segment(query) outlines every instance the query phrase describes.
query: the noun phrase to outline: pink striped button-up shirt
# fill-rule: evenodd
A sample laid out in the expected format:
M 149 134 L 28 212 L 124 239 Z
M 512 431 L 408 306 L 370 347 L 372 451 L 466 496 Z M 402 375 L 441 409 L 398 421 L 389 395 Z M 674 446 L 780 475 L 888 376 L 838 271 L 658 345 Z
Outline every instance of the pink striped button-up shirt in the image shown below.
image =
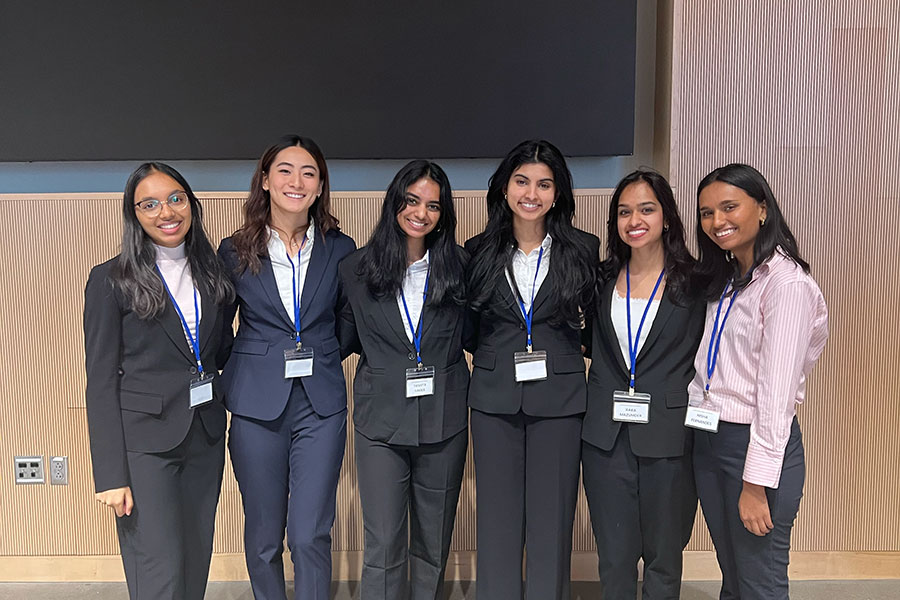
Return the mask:
M 703 391 L 707 382 L 707 355 L 718 302 L 708 304 L 704 334 L 695 361 L 696 374 L 688 389 L 691 405 L 719 411 L 721 421 L 750 425 L 750 438 L 743 474 L 744 481 L 773 488 L 779 485 L 783 459 L 797 405 L 804 400 L 807 377 L 822 352 L 828 336 L 826 307 L 822 293 L 814 280 L 789 258 L 777 251 L 773 256 L 754 271 L 751 282 L 738 294 L 727 320 L 721 339 L 717 363 L 710 383 L 709 400 L 704 400 Z M 731 298 L 729 294 L 722 304 L 720 324 Z

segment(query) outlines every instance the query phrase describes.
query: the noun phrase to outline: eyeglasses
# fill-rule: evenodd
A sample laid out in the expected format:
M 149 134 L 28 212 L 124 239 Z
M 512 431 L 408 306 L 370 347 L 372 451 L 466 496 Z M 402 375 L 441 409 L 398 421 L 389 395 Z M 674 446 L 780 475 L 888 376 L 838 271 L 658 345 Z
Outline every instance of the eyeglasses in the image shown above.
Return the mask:
M 162 201 L 155 199 L 148 199 L 135 203 L 135 207 L 143 214 L 149 217 L 155 217 L 160 213 L 163 203 L 167 204 L 173 211 L 181 212 L 187 208 L 190 203 L 188 193 L 181 191 L 171 194 L 169 197 Z

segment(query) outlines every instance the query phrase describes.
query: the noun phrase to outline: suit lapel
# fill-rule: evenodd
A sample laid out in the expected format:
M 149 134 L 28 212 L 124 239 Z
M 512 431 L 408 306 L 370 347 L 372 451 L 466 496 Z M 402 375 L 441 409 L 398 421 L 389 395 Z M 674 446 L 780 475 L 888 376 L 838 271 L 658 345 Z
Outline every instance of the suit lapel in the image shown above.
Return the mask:
M 186 336 L 182 322 L 175 309 L 171 299 L 167 293 L 165 309 L 162 314 L 158 317 L 158 321 L 167 335 L 178 350 L 193 364 L 197 363 Z
M 549 297 L 552 289 L 553 282 L 553 278 L 551 273 L 548 268 L 548 272 L 543 282 L 542 282 L 534 300 L 534 313 L 535 315 Z
M 673 313 L 675 308 L 668 296 L 668 287 L 666 287 L 663 292 L 658 310 L 645 342 L 637 358 L 638 363 L 652 345 L 665 327 L 667 322 Z
M 301 322 L 312 302 L 322 280 L 333 249 L 333 244 L 326 245 L 324 238 L 319 229 L 315 228 L 315 237 L 309 264 L 308 265 L 301 295 Z
M 201 317 L 199 329 L 200 345 L 201 352 L 206 346 L 215 327 L 217 307 L 210 298 L 201 293 Z
M 408 339 L 404 323 L 405 315 L 401 315 L 400 311 L 397 304 L 396 298 L 388 295 L 385 295 L 377 301 L 382 313 L 390 328 L 397 336 L 401 341 L 403 345 L 409 349 L 414 350 L 414 346 Z
M 616 279 L 614 278 L 606 283 L 600 296 L 599 311 L 597 318 L 600 326 L 601 338 L 603 342 L 609 345 L 612 353 L 616 358 L 616 363 L 622 371 L 623 375 L 627 378 L 629 374 L 629 367 L 626 363 L 622 354 L 615 329 L 612 321 L 611 312 L 612 297 L 615 292 Z
M 289 330 L 293 330 L 294 327 L 292 318 L 287 313 L 282 302 L 275 277 L 271 259 L 267 257 L 260 257 L 261 266 L 258 278 L 265 293 L 273 307 L 276 314 L 279 314 Z
M 514 278 L 509 269 L 505 269 L 498 279 L 497 283 L 500 294 L 508 308 L 516 314 L 520 321 L 524 324 L 525 322 L 518 299 L 512 289 L 510 283 L 510 279 L 515 284 Z

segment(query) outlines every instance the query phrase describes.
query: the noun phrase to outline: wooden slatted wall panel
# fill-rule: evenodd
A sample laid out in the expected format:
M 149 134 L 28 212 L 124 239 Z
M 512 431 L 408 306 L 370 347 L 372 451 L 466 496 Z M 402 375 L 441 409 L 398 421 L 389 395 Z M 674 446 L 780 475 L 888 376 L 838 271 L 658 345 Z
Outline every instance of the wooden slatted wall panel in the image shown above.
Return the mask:
M 70 460 L 70 486 L 14 486 L 11 463 L 0 469 L 0 556 L 108 555 L 117 553 L 114 524 L 108 511 L 94 503 L 84 402 L 83 337 L 81 323 L 84 284 L 90 267 L 116 254 L 121 233 L 120 200 L 114 194 L 46 196 L 0 196 L 0 252 L 5 261 L 0 276 L 0 359 L 4 367 L 0 387 L 3 419 L 0 423 L 0 458 L 20 454 L 67 455 Z M 348 435 L 345 458 L 340 477 L 333 539 L 335 551 L 362 551 L 362 525 L 353 455 L 353 435 Z M 216 523 L 215 553 L 241 553 L 243 521 L 240 494 L 228 459 Z M 344 230 L 362 246 L 379 217 L 382 195 L 375 193 L 339 193 L 334 196 L 334 208 Z M 241 194 L 202 194 L 208 235 L 215 244 L 240 224 Z M 469 452 L 460 499 L 453 550 L 475 551 L 475 502 L 474 469 Z M 456 197 L 459 243 L 481 231 L 486 220 L 483 192 L 460 192 Z M 578 226 L 600 235 L 610 191 L 588 190 L 578 195 Z M 581 492 L 575 535 L 575 551 L 594 551 L 586 503 Z M 344 363 L 349 393 L 357 359 L 353 356 Z M 30 240 L 26 252 L 22 240 Z
M 766 175 L 827 299 L 830 315 L 831 339 L 809 382 L 808 399 L 800 412 L 806 448 L 808 482 L 793 538 L 793 550 L 866 551 L 900 551 L 900 514 L 891 500 L 900 497 L 900 373 L 896 343 L 900 327 L 892 302 L 900 293 L 900 257 L 897 252 L 900 229 L 898 84 L 900 77 L 900 5 L 890 0 L 827 0 L 812 3 L 799 0 L 675 0 L 673 30 L 671 179 L 692 236 L 695 228 L 696 183 L 713 168 L 734 161 L 751 163 Z M 691 549 L 711 549 L 705 529 L 698 524 Z

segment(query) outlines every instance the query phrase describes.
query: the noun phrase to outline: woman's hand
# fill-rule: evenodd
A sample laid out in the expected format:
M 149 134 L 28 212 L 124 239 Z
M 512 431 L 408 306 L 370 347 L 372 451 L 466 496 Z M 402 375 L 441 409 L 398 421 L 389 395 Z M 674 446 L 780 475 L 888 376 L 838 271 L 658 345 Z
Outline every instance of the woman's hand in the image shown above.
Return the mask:
M 125 515 L 131 515 L 134 505 L 133 497 L 130 487 L 128 486 L 104 491 L 94 494 L 97 501 L 114 509 L 117 517 L 121 517 Z
M 742 492 L 739 499 L 739 515 L 746 529 L 757 536 L 763 536 L 770 532 L 773 527 L 766 494 L 765 487 L 744 481 Z

